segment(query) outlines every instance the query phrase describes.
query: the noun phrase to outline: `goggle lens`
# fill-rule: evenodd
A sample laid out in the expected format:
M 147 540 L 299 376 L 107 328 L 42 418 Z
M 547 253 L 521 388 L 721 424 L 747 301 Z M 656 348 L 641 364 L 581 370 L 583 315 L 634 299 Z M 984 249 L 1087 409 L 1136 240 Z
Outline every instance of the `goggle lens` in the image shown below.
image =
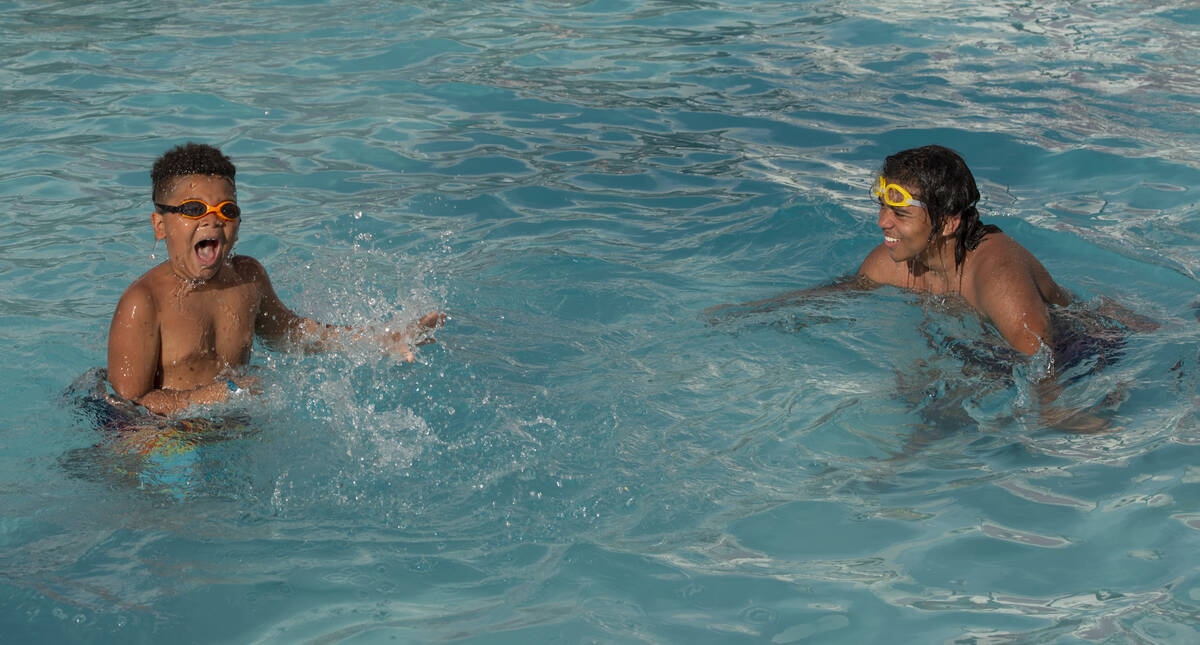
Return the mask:
M 227 201 L 211 206 L 200 200 L 188 200 L 177 206 L 171 206 L 160 204 L 156 204 L 160 211 L 177 213 L 189 219 L 199 219 L 205 216 L 210 212 L 214 212 L 223 219 L 231 221 L 240 218 L 240 208 L 235 202 Z
M 884 191 L 882 196 L 886 202 L 892 204 L 903 203 L 909 199 L 893 187 L 889 187 Z
M 924 208 L 927 206 L 922 202 L 915 199 L 902 187 L 894 183 L 887 183 L 882 175 L 874 184 L 871 191 L 873 196 L 889 206 L 898 207 L 915 206 Z

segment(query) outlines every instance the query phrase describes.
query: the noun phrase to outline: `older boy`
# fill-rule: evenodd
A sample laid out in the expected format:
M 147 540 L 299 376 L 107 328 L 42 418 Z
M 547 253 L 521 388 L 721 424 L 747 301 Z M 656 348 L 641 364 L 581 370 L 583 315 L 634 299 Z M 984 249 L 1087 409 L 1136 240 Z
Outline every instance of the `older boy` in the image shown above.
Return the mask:
M 154 211 L 150 217 L 156 239 L 165 240 L 169 259 L 145 273 L 127 288 L 118 304 L 111 323 L 108 350 L 108 379 L 117 394 L 159 414 L 171 414 L 193 405 L 225 401 L 231 393 L 252 385 L 254 380 L 235 371 L 248 363 L 255 334 L 271 343 L 319 351 L 350 337 L 367 336 L 366 331 L 323 324 L 294 314 L 278 298 L 262 265 L 251 257 L 232 254 L 241 221 L 234 179 L 236 171 L 232 162 L 215 147 L 190 143 L 170 150 L 156 161 L 151 172 Z M 445 316 L 435 311 L 423 317 L 408 330 L 380 333 L 375 339 L 389 352 L 411 362 L 411 343 L 443 322 Z
M 879 202 L 878 222 L 885 240 L 866 257 L 857 274 L 872 282 L 938 294 L 957 293 L 992 322 L 1011 346 L 1028 355 L 1036 353 L 1041 346 L 1052 344 L 1048 305 L 1068 305 L 1070 297 L 1031 253 L 997 227 L 981 224 L 975 204 L 980 196 L 973 176 L 961 157 L 948 148 L 932 145 L 900 152 L 887 157 L 872 192 Z
M 932 145 L 896 153 L 886 158 L 872 191 L 879 204 L 878 222 L 884 239 L 865 259 L 854 276 L 829 285 L 790 293 L 775 298 L 737 305 L 734 314 L 766 311 L 820 293 L 892 285 L 916 291 L 940 294 L 960 294 L 971 306 L 989 319 L 1012 347 L 1031 356 L 1043 345 L 1052 345 L 1049 305 L 1068 305 L 1071 296 L 1056 284 L 1039 260 L 996 226 L 982 224 L 975 205 L 980 196 L 972 174 L 960 156 L 948 148 Z M 730 306 L 711 308 L 709 314 L 718 314 Z
M 1051 322 L 1051 307 L 1069 305 L 1072 296 L 1055 282 L 1040 262 L 1026 249 L 994 226 L 982 224 L 975 205 L 980 196 L 974 178 L 961 156 L 945 147 L 930 145 L 888 155 L 871 192 L 879 202 L 878 224 L 885 239 L 865 257 L 856 274 L 826 286 L 792 292 L 770 299 L 709 309 L 713 322 L 726 317 L 769 311 L 817 295 L 889 285 L 933 294 L 957 294 L 995 326 L 1010 346 L 1029 356 L 1046 347 L 1065 368 L 1089 352 L 1099 356 L 1098 367 L 1120 355 L 1124 345 L 1124 330 L 1153 330 L 1158 324 L 1104 298 L 1085 329 L 1059 328 Z M 1038 380 L 1042 419 L 1047 425 L 1074 432 L 1097 432 L 1111 429 L 1109 422 L 1084 410 L 1052 406 L 1063 389 L 1056 378 Z M 1120 326 L 1099 324 L 1104 318 Z M 1062 338 L 1055 338 L 1055 331 L 1066 331 Z

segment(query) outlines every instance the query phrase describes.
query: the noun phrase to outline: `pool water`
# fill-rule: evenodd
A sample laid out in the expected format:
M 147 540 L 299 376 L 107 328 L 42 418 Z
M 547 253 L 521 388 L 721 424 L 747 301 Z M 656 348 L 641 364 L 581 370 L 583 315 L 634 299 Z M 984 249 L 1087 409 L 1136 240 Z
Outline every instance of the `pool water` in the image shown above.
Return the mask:
M 0 641 L 107 643 L 530 643 L 1197 642 L 1200 626 L 1200 291 L 1200 88 L 1195 77 L 1200 13 L 1189 3 L 751 1 L 281 2 L 183 4 L 19 2 L 1 6 L 0 190 L 9 203 L 0 242 L 0 492 Z M 333 355 L 292 355 L 256 348 L 254 363 L 265 393 L 196 412 L 206 418 L 243 420 L 222 435 L 149 456 L 119 455 L 71 383 L 105 361 L 108 319 L 124 287 L 166 255 L 149 228 L 149 166 L 164 149 L 191 139 L 219 145 L 236 163 L 244 218 L 238 251 L 259 258 L 291 308 L 324 321 L 371 326 L 406 322 L 439 307 L 451 318 L 413 364 L 396 363 L 364 344 Z M 1084 316 L 1115 302 L 1159 326 L 1123 335 L 1115 362 L 1088 355 L 1062 375 L 1058 406 L 1101 418 L 1110 431 L 1080 436 L 1047 427 L 1034 390 L 1044 363 L 1011 360 L 994 332 L 955 302 L 890 289 L 790 303 L 772 311 L 714 319 L 708 309 L 829 283 L 853 271 L 880 236 L 867 190 L 886 153 L 934 142 L 962 152 L 980 183 L 983 215 L 1029 248 L 1079 301 L 1062 316 Z

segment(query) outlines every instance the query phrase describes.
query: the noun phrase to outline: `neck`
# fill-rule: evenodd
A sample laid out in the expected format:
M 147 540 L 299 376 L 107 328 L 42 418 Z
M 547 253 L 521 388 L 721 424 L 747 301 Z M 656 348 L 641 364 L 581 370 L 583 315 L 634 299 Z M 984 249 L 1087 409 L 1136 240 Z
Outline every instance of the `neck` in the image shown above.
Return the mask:
M 950 287 L 956 286 L 960 272 L 960 268 L 955 262 L 954 243 L 951 237 L 942 237 L 932 241 L 926 251 L 917 259 L 929 273 L 945 283 L 947 290 L 956 291 Z
M 172 274 L 176 280 L 176 286 L 174 291 L 177 295 L 181 296 L 204 287 L 207 281 L 202 279 L 194 279 L 186 278 L 173 271 Z
M 209 278 L 194 278 L 186 277 L 180 273 L 176 266 L 168 261 L 169 268 L 172 275 L 178 283 L 178 288 L 181 293 L 185 293 L 204 289 L 211 285 L 220 285 L 224 283 L 227 275 L 226 267 L 228 263 L 223 261 L 217 272 Z

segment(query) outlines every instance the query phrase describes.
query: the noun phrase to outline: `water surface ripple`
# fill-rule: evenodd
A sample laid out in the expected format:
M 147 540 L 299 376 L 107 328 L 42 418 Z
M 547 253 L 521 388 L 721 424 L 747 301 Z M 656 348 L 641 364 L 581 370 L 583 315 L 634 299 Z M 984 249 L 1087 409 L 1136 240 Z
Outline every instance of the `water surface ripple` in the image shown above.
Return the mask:
M 1188 2 L 963 2 L 548 0 L 453 2 L 73 2 L 14 2 L 0 8 L 0 191 L 11 204 L 0 238 L 0 357 L 9 367 L 0 420 L 0 632 L 17 642 L 605 642 L 618 643 L 1103 642 L 1186 643 L 1200 638 L 1200 497 L 1197 327 L 1200 15 Z M 238 249 L 260 259 L 295 310 L 332 322 L 385 326 L 443 306 L 452 319 L 414 365 L 397 365 L 365 346 L 322 357 L 255 352 L 267 392 L 260 399 L 207 413 L 250 416 L 249 429 L 171 460 L 117 459 L 64 388 L 104 360 L 108 319 L 123 288 L 167 253 L 150 235 L 148 166 L 167 146 L 189 140 L 214 142 L 235 159 L 245 220 Z M 995 333 L 954 304 L 892 290 L 807 301 L 711 324 L 705 309 L 824 283 L 850 272 L 879 239 L 867 188 L 884 154 L 935 141 L 964 154 L 982 187 L 984 215 L 1029 247 L 1080 301 L 1070 316 L 1114 300 L 1161 325 L 1127 337 L 1118 360 L 1097 371 L 1095 356 L 1066 372 L 1061 404 L 1100 415 L 1118 432 L 1071 436 L 1045 427 L 1031 398 L 1030 366 L 1009 363 Z

